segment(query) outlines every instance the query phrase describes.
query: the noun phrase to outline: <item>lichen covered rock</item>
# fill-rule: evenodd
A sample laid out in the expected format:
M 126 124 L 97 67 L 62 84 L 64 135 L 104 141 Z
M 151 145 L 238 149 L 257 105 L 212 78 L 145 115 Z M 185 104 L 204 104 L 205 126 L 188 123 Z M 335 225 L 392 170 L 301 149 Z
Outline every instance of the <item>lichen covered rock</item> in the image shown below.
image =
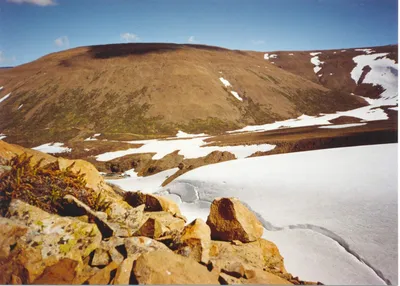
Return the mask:
M 210 226 L 212 239 L 226 241 L 238 240 L 242 242 L 250 242 L 259 239 L 263 233 L 263 227 L 254 214 L 236 198 L 217 198 L 212 202 L 209 215 L 206 223 Z

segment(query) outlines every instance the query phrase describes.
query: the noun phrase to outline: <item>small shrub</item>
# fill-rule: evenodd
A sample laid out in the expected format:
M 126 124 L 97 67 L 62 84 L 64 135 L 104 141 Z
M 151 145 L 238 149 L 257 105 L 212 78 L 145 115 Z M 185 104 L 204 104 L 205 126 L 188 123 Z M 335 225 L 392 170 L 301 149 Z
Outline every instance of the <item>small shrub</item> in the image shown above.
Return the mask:
M 5 163 L 6 166 L 10 166 L 11 170 L 5 172 L 0 175 L 0 213 L 3 217 L 8 210 L 8 206 L 12 199 L 18 199 L 51 213 L 59 214 L 63 209 L 63 197 L 68 194 L 75 197 L 91 207 L 95 206 L 96 193 L 91 189 L 86 187 L 86 182 L 83 174 L 72 172 L 73 164 L 64 170 L 60 170 L 58 162 L 54 162 L 40 167 L 42 160 L 32 165 L 31 158 L 25 153 L 14 157 Z

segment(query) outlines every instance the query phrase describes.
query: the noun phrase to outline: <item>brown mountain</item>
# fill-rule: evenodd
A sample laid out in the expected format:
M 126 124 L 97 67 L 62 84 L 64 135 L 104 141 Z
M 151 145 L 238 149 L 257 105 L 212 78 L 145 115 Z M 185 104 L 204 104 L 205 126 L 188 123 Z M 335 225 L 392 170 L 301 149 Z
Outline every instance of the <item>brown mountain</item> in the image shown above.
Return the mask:
M 0 133 L 8 134 L 7 140 L 27 146 L 58 140 L 64 142 L 73 138 L 84 138 L 95 133 L 115 135 L 173 135 L 179 129 L 189 132 L 217 133 L 251 124 L 261 124 L 296 117 L 304 113 L 310 115 L 352 109 L 366 104 L 364 100 L 349 94 L 358 88 L 349 75 L 355 65 L 351 58 L 363 51 L 340 52 L 328 51 L 320 53 L 320 60 L 325 62 L 323 69 L 335 75 L 318 77 L 313 70 L 314 65 L 310 61 L 310 52 L 276 52 L 277 58 L 266 60 L 262 52 L 241 51 L 201 45 L 157 44 L 122 44 L 82 47 L 47 55 L 35 61 L 10 69 L 0 70 L 0 86 L 5 86 L 0 92 L 0 99 L 11 92 L 10 96 L 0 103 Z M 397 59 L 397 46 L 379 47 L 388 51 Z M 225 87 L 220 78 L 228 81 L 232 86 Z M 237 99 L 231 91 L 236 91 L 241 100 Z

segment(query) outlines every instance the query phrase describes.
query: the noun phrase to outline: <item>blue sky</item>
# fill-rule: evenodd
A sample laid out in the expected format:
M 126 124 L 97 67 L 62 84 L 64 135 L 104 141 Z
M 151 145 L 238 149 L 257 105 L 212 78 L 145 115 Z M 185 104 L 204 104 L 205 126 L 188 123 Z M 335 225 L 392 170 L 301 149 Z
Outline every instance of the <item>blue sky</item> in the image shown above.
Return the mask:
M 14 66 L 34 60 L 49 53 L 79 46 L 127 42 L 163 42 L 186 43 L 190 42 L 224 47 L 234 49 L 266 51 L 283 50 L 307 50 L 358 47 L 394 44 L 398 41 L 397 0 L 143 0 L 139 1 L 133 0 L 0 0 L 0 66 Z

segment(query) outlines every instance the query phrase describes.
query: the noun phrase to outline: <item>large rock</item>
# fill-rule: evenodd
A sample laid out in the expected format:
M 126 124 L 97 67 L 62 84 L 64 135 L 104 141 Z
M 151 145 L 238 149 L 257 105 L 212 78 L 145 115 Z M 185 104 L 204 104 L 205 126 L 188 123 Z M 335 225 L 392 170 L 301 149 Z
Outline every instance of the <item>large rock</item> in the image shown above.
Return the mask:
M 193 222 L 186 226 L 182 232 L 177 253 L 194 259 L 199 262 L 208 263 L 209 259 L 209 251 L 211 243 L 211 233 L 210 229 L 206 223 L 201 219 L 197 219 L 193 221 Z
M 134 257 L 132 258 L 137 259 L 141 254 L 156 251 L 162 250 L 163 251 L 170 251 L 172 252 L 169 248 L 160 242 L 157 241 L 147 237 L 129 237 L 131 238 L 126 238 L 124 243 L 127 253 L 128 258 Z
M 137 236 L 145 236 L 153 238 L 158 238 L 166 235 L 172 232 L 181 232 L 185 225 L 185 219 L 175 216 L 168 212 L 162 211 L 156 212 L 148 212 L 144 213 L 143 217 L 143 221 L 139 229 L 135 234 Z
M 27 230 L 28 230 L 26 226 L 20 223 L 11 220 L 6 218 L 0 217 L 0 259 L 8 257 L 10 253 L 10 247 L 16 243 L 18 239 L 19 238 L 26 234 Z
M 78 270 L 77 269 L 79 262 L 77 261 L 65 258 L 57 262 L 57 263 L 46 268 L 42 274 L 32 284 L 43 284 L 47 285 L 50 284 L 54 285 L 63 284 L 72 284 L 72 283 L 77 275 Z
M 117 269 L 118 268 L 118 264 L 113 261 L 108 265 L 99 271 L 87 280 L 87 283 L 90 285 L 100 285 L 109 284 L 111 279 L 111 272 Z
M 169 251 L 156 251 L 141 255 L 135 263 L 133 270 L 136 280 L 140 284 L 218 284 L 218 278 L 215 274 L 208 271 L 206 267 L 196 262 L 195 260 L 181 256 Z
M 21 264 L 27 272 L 27 282 L 31 283 L 39 276 L 40 276 L 46 267 L 53 265 L 66 258 L 80 262 L 99 246 L 101 241 L 101 234 L 96 225 L 83 222 L 74 218 L 66 217 L 62 217 L 50 214 L 30 205 L 18 200 L 12 200 L 9 207 L 10 220 L 23 224 L 28 227 L 27 232 L 23 238 L 24 243 L 18 244 L 15 250 L 17 254 L 14 260 Z
M 212 202 L 209 215 L 206 223 L 210 226 L 212 239 L 226 241 L 238 240 L 242 242 L 250 242 L 261 238 L 263 231 L 263 227 L 254 214 L 238 200 L 235 198 L 217 198 Z
M 67 195 L 63 197 L 64 201 L 63 206 L 66 213 L 85 215 L 87 216 L 89 220 L 95 222 L 102 234 L 103 238 L 111 237 L 114 233 L 113 227 L 107 221 L 107 214 L 101 215 L 101 212 L 97 212 L 93 210 L 87 205 L 71 195 Z
M 115 236 L 128 237 L 132 236 L 136 232 L 137 232 L 142 224 L 145 206 L 143 205 L 134 208 L 124 201 L 114 201 L 109 205 L 105 211 L 107 215 L 107 219 L 108 223 L 113 225 L 113 227 L 116 231 Z
M 141 192 L 126 192 L 125 197 L 125 201 L 129 203 L 131 206 L 136 207 L 143 204 L 145 205 L 145 211 L 164 211 L 169 212 L 173 215 L 181 215 L 178 205 L 173 201 L 167 198 L 160 196 L 152 194 L 145 194 Z
M 87 215 L 89 219 L 95 222 L 99 228 L 104 238 L 107 238 L 113 236 L 128 237 L 133 235 L 138 230 L 141 225 L 143 216 L 144 204 L 135 208 L 132 207 L 123 200 L 110 200 L 106 205 L 104 212 L 97 211 L 93 210 L 88 206 L 71 195 L 66 195 L 64 198 L 64 207 L 67 213 L 72 213 L 82 215 Z
M 121 199 L 105 181 L 96 168 L 90 163 L 86 161 L 82 160 L 71 160 L 62 158 L 58 158 L 57 160 L 60 169 L 63 170 L 70 167 L 71 171 L 77 173 L 81 173 L 85 174 L 86 187 L 93 189 L 96 193 L 100 193 L 110 198 Z
M 133 264 L 135 260 L 135 258 L 133 257 L 129 257 L 122 262 L 118 268 L 113 282 L 114 285 L 129 285 L 130 283 L 130 279 L 132 271 Z
M 280 254 L 276 245 L 269 241 L 262 239 L 260 239 L 254 242 L 237 245 L 232 243 L 220 241 L 211 241 L 210 254 L 210 261 L 214 267 L 217 267 L 226 273 L 230 273 L 235 272 L 243 274 L 243 271 L 251 270 L 252 269 L 265 270 L 281 276 L 286 279 L 291 275 L 287 273 L 283 262 L 283 258 Z M 244 270 L 235 270 L 236 269 L 240 269 L 241 266 Z
M 108 265 L 111 260 L 119 264 L 123 261 L 126 255 L 126 250 L 124 244 L 125 242 L 123 238 L 117 237 L 112 237 L 107 240 L 103 240 L 98 248 L 95 250 L 91 264 L 93 266 L 101 266 Z

